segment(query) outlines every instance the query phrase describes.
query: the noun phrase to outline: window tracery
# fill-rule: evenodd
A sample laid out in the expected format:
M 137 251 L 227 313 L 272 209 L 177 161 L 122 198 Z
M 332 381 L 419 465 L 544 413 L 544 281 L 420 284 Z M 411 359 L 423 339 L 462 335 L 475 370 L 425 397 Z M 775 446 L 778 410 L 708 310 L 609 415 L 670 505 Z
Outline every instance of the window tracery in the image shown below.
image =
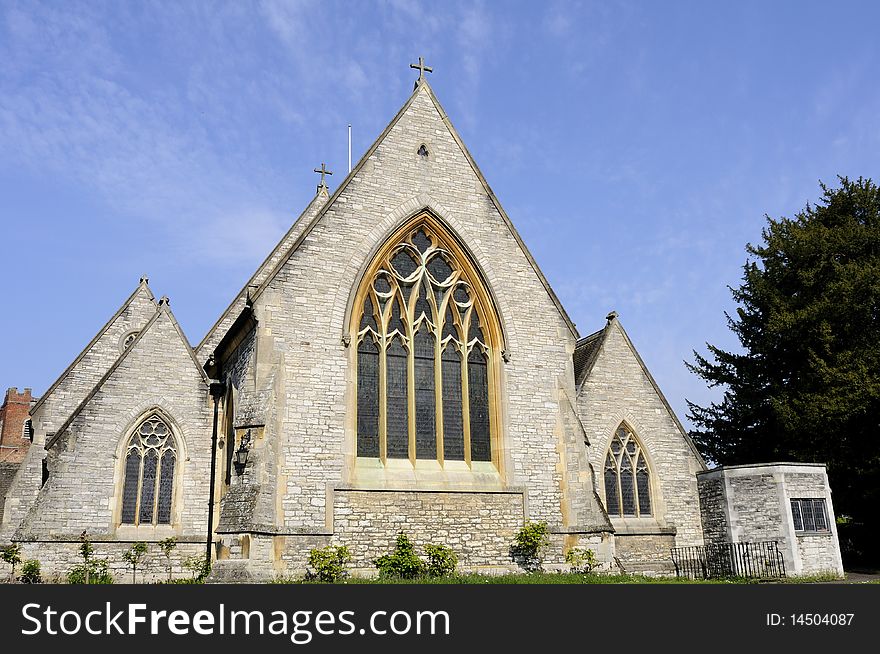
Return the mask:
M 142 525 L 147 524 L 171 524 L 172 507 L 177 450 L 172 433 L 165 421 L 155 413 L 142 422 L 130 437 L 125 453 L 121 520 L 122 524 Z
M 476 280 L 469 274 L 438 226 L 421 222 L 382 250 L 366 275 L 356 304 L 357 414 L 357 456 L 396 459 L 452 461 L 492 461 L 492 387 L 494 382 L 492 329 L 486 329 L 487 322 L 496 319 Z
M 650 474 L 641 444 L 633 433 L 625 425 L 621 425 L 616 431 L 609 446 L 604 465 L 604 481 L 607 513 L 613 516 L 631 516 L 646 517 L 651 515 Z

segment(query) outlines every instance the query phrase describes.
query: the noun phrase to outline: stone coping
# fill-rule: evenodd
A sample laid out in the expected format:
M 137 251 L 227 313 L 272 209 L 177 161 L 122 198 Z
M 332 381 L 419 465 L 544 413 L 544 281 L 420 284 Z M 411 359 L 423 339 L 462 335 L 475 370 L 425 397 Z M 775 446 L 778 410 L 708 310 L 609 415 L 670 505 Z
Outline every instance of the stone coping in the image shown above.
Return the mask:
M 697 472 L 697 476 L 734 470 L 742 470 L 764 468 L 799 467 L 804 468 L 812 468 L 825 470 L 827 464 L 821 463 L 795 462 L 767 462 L 769 463 L 745 464 L 726 466 L 720 466 L 707 470 Z

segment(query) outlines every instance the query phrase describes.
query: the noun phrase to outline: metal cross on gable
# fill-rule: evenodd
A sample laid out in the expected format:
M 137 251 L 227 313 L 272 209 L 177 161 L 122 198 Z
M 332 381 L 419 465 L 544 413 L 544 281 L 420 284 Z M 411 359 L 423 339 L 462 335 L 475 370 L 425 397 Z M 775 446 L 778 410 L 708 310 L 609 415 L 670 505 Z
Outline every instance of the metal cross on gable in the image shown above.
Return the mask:
M 433 72 L 432 68 L 425 65 L 423 57 L 420 56 L 418 64 L 410 64 L 410 68 L 419 70 L 419 76 L 415 83 L 417 84 L 423 80 L 425 72 Z
M 322 162 L 320 170 L 319 168 L 314 169 L 314 173 L 320 173 L 321 177 L 320 181 L 319 188 L 323 187 L 327 187 L 325 179 L 325 175 L 332 175 L 333 173 L 326 169 L 325 163 Z

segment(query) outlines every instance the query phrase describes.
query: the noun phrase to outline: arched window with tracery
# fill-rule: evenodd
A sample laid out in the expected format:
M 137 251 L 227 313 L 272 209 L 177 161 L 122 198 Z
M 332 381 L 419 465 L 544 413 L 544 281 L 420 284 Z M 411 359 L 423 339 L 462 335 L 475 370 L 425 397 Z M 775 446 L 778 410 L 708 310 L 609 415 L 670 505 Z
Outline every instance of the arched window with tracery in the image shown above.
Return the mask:
M 173 435 L 167 423 L 157 414 L 153 414 L 138 425 L 129 439 L 124 456 L 124 476 L 121 518 L 121 524 L 140 525 L 171 524 L 172 507 L 177 451 Z
M 396 233 L 380 250 L 365 275 L 355 299 L 352 332 L 357 335 L 355 351 L 357 378 L 357 456 L 386 459 L 435 460 L 441 463 L 460 460 L 468 464 L 494 461 L 495 405 L 498 354 L 501 341 L 500 325 L 488 294 L 463 250 L 445 229 L 428 215 Z
M 651 503 L 650 474 L 641 444 L 632 431 L 624 423 L 616 431 L 611 441 L 604 464 L 604 482 L 607 513 L 613 516 L 630 516 L 643 517 L 651 515 Z

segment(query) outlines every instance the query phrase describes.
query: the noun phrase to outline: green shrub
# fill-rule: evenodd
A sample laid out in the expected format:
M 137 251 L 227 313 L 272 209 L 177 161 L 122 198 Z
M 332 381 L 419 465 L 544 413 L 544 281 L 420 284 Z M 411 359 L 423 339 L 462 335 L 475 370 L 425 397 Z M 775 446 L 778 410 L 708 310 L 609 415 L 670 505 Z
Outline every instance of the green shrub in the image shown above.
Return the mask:
M 132 584 L 136 583 L 136 573 L 137 567 L 141 559 L 148 550 L 148 545 L 144 542 L 137 542 L 132 545 L 132 547 L 123 554 L 123 559 L 132 567 Z
M 414 546 L 406 534 L 401 532 L 397 536 L 395 549 L 391 554 L 387 554 L 375 559 L 374 564 L 378 568 L 381 578 L 391 578 L 412 579 L 421 576 L 425 569 L 425 564 L 415 552 Z
M 42 583 L 41 568 L 38 560 L 26 560 L 22 567 L 22 573 L 18 580 L 22 583 L 29 584 L 38 584 Z
M 570 566 L 572 573 L 587 574 L 591 572 L 599 566 L 599 562 L 591 548 L 573 547 L 565 554 L 565 560 Z
M 454 575 L 458 559 L 452 549 L 443 545 L 428 544 L 425 548 L 427 559 L 426 571 L 429 577 L 442 577 Z
M 170 537 L 157 542 L 166 559 L 166 564 L 168 575 L 168 581 L 172 581 L 172 572 L 171 555 L 173 551 L 177 546 L 177 537 Z
M 21 562 L 20 553 L 20 544 L 14 543 L 6 547 L 0 548 L 0 559 L 11 566 L 12 570 L 11 574 L 13 581 L 15 577 L 15 569 L 17 564 Z
M 515 561 L 528 572 L 538 572 L 542 570 L 542 566 L 544 554 L 550 542 L 548 534 L 549 530 L 546 522 L 533 522 L 527 521 L 515 536 L 515 542 L 511 547 L 511 553 Z
M 347 576 L 345 566 L 352 558 L 346 546 L 327 545 L 323 548 L 314 548 L 309 551 L 307 579 L 330 583 L 338 582 Z
M 114 584 L 113 576 L 108 572 L 108 562 L 104 559 L 93 559 L 94 548 L 88 536 L 87 531 L 84 530 L 80 537 L 81 545 L 79 551 L 84 563 L 73 568 L 68 574 L 68 583 L 73 584 Z
M 186 558 L 183 562 L 183 567 L 192 573 L 190 581 L 194 583 L 200 583 L 207 577 L 210 572 L 210 566 L 207 564 L 205 555 L 194 555 Z
M 106 560 L 102 559 L 90 559 L 89 561 L 74 567 L 67 575 L 67 581 L 71 584 L 114 584 L 114 579 L 108 568 L 108 564 Z

